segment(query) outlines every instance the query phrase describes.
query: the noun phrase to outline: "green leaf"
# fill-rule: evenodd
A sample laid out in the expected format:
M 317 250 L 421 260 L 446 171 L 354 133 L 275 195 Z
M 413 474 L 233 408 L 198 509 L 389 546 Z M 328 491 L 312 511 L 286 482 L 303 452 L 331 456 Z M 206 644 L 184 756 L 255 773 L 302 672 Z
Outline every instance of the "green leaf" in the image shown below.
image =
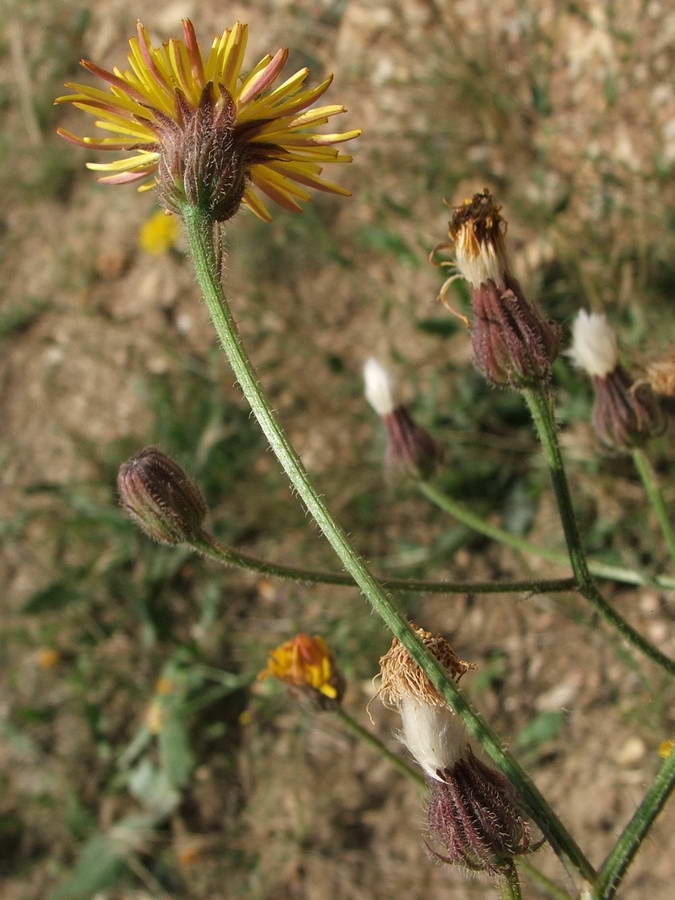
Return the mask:
M 415 326 L 421 331 L 428 334 L 443 338 L 451 336 L 457 332 L 459 325 L 459 319 L 451 316 L 445 317 L 418 319 Z
M 194 765 L 194 757 L 190 747 L 188 731 L 182 706 L 165 706 L 166 718 L 158 737 L 161 767 L 165 773 L 170 787 L 179 788 L 185 785 L 189 779 Z
M 566 718 L 566 713 L 561 710 L 556 711 L 544 711 L 535 716 L 517 735 L 516 742 L 519 747 L 527 747 L 534 748 L 557 737 L 562 729 Z
M 71 875 L 49 895 L 49 900 L 87 900 L 98 892 L 115 884 L 125 873 L 127 868 L 124 859 L 124 852 L 120 844 L 107 835 L 99 834 L 86 843 Z
M 23 613 L 41 613 L 61 609 L 72 603 L 80 601 L 84 595 L 67 581 L 57 581 L 47 587 L 36 592 L 26 601 L 22 608 Z

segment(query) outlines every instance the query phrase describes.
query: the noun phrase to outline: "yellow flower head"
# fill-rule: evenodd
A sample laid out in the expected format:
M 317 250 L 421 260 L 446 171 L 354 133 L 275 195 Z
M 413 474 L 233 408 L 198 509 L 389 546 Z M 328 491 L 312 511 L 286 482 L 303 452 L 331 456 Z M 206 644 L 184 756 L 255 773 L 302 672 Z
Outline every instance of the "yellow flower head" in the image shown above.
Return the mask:
M 96 117 L 95 125 L 113 136 L 81 138 L 62 128 L 57 133 L 74 143 L 97 150 L 126 151 L 131 154 L 109 163 L 87 163 L 89 168 L 106 173 L 99 180 L 110 185 L 141 181 L 140 191 L 159 186 L 163 204 L 174 211 L 184 199 L 207 210 L 217 222 L 233 216 L 241 201 L 264 221 L 272 218 L 261 194 L 289 210 L 300 211 L 300 203 L 311 198 L 307 187 L 349 196 L 349 191 L 320 177 L 324 164 L 352 161 L 331 146 L 359 136 L 361 130 L 324 134 L 312 130 L 346 109 L 341 105 L 329 105 L 308 109 L 330 86 L 332 75 L 313 88 L 303 87 L 310 71 L 304 67 L 271 91 L 286 62 L 289 50 L 283 49 L 264 57 L 246 73 L 242 71 L 249 27 L 238 22 L 215 39 L 206 55 L 199 46 L 192 23 L 187 18 L 183 22 L 183 37 L 154 48 L 142 23 L 137 23 L 137 36 L 130 38 L 129 69 L 108 71 L 85 59 L 82 66 L 111 85 L 109 92 L 80 83 L 66 83 L 75 93 L 57 98 L 56 102 L 68 102 Z
M 312 693 L 317 692 L 329 700 L 339 702 L 342 696 L 344 679 L 334 663 L 332 655 L 323 637 L 299 633 L 292 639 L 275 648 L 269 655 L 266 668 L 260 672 L 258 678 L 263 679 L 273 676 L 296 688 L 309 689 Z
M 138 241 L 142 250 L 155 255 L 162 255 L 173 247 L 178 237 L 179 231 L 178 221 L 175 216 L 160 210 L 156 212 L 145 221 L 139 231 Z

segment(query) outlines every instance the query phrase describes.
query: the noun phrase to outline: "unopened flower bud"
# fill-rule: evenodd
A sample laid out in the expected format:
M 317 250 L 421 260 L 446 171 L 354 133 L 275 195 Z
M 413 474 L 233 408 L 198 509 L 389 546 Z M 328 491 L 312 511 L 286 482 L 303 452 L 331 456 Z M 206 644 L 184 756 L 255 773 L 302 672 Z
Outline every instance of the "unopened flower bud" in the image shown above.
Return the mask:
M 475 364 L 490 382 L 497 386 L 528 387 L 549 381 L 560 344 L 560 327 L 545 319 L 537 307 L 526 299 L 519 283 L 511 271 L 505 240 L 507 224 L 489 191 L 485 189 L 456 209 L 449 225 L 450 244 L 441 244 L 437 249 L 453 248 L 455 253 L 454 267 L 456 272 L 441 289 L 441 298 L 453 278 L 460 276 L 469 281 L 474 316 L 470 324 Z
M 178 464 L 155 447 L 148 447 L 122 465 L 119 470 L 117 482 L 121 503 L 130 516 L 148 536 L 160 542 L 173 545 L 191 541 L 200 536 L 207 507 L 199 489 Z
M 594 389 L 594 400 L 592 412 L 592 425 L 601 443 L 610 448 L 620 451 L 626 451 L 643 444 L 663 429 L 664 421 L 656 399 L 649 384 L 643 381 L 633 384 L 632 379 L 620 363 L 617 338 L 605 315 L 580 310 L 573 324 L 573 341 L 568 353 L 572 360 L 591 377 Z
M 274 676 L 288 685 L 315 708 L 321 710 L 329 710 L 340 704 L 344 695 L 346 684 L 344 676 L 335 663 L 333 656 L 325 640 L 319 635 L 312 636 L 300 632 L 292 639 L 285 642 L 270 652 L 266 668 L 259 673 L 258 679 L 262 680 Z
M 387 444 L 385 454 L 385 470 L 393 476 L 408 475 L 414 478 L 426 478 L 431 475 L 442 456 L 439 448 L 429 433 L 415 422 L 405 406 L 396 403 L 392 381 L 388 371 L 373 357 L 369 357 L 364 366 L 364 392 L 367 400 L 382 420 L 387 432 Z
M 521 813 L 513 787 L 505 777 L 479 760 L 467 745 L 461 758 L 450 767 L 437 773 L 437 778 L 430 783 L 431 793 L 427 812 L 429 839 L 428 847 L 435 856 L 445 862 L 462 866 L 470 870 L 496 875 L 510 870 L 513 857 L 535 851 L 541 842 L 533 842 L 528 823 Z

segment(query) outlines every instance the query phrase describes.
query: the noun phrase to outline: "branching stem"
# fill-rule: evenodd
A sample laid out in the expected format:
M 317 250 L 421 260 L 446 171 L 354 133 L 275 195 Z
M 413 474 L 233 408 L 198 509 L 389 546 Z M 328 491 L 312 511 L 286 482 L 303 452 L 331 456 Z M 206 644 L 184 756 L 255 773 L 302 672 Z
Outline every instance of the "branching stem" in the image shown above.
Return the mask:
M 551 393 L 544 387 L 536 389 L 525 389 L 523 393 L 532 415 L 548 467 L 558 506 L 571 564 L 578 583 L 578 590 L 607 622 L 621 634 L 624 639 L 670 674 L 675 676 L 675 661 L 664 654 L 629 624 L 602 595 L 595 585 L 588 566 L 572 503 L 558 438 Z
M 239 384 L 264 434 L 291 483 L 344 566 L 390 630 L 425 672 L 439 692 L 465 723 L 466 727 L 515 787 L 532 816 L 556 851 L 565 855 L 584 877 L 593 878 L 595 873 L 591 865 L 524 770 L 504 747 L 490 727 L 471 706 L 464 694 L 432 653 L 423 645 L 388 595 L 360 558 L 342 529 L 332 517 L 275 416 L 244 348 L 221 286 L 214 250 L 212 223 L 200 209 L 186 204 L 181 211 L 185 222 L 187 238 L 197 277 L 217 333 Z
M 205 533 L 190 544 L 195 550 L 220 563 L 305 583 L 327 584 L 354 587 L 354 579 L 348 574 L 287 566 L 249 555 L 221 543 L 211 535 Z M 400 592 L 410 592 L 448 594 L 478 594 L 526 592 L 537 593 L 570 591 L 576 589 L 576 579 L 571 578 L 552 580 L 528 580 L 512 582 L 441 582 L 376 576 L 382 587 Z

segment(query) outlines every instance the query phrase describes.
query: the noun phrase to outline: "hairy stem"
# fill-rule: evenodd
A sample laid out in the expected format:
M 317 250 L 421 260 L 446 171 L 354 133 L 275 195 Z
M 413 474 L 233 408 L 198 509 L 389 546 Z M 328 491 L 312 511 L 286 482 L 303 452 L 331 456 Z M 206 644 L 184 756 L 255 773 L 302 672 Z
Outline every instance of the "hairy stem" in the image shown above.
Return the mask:
M 520 882 L 517 870 L 512 859 L 508 867 L 500 879 L 500 896 L 501 900 L 522 900 L 522 896 L 520 886 Z
M 354 579 L 347 574 L 294 567 L 275 563 L 246 554 L 221 543 L 211 535 L 205 533 L 189 545 L 200 553 L 220 563 L 306 583 L 327 584 L 354 587 Z M 381 586 L 394 591 L 447 594 L 479 594 L 522 592 L 539 593 L 575 590 L 577 579 L 571 578 L 554 580 L 503 582 L 439 582 L 376 576 Z
M 635 448 L 633 452 L 633 460 L 642 480 L 647 496 L 654 510 L 667 545 L 671 559 L 675 564 L 675 532 L 670 516 L 659 487 L 657 476 L 652 464 L 643 449 Z
M 448 677 L 444 667 L 422 643 L 356 552 L 343 530 L 332 517 L 275 416 L 244 348 L 222 289 L 215 259 L 212 224 L 202 210 L 186 204 L 182 210 L 188 242 L 198 280 L 215 328 L 239 384 L 267 440 L 294 488 L 346 569 L 390 630 L 406 649 L 500 769 L 513 783 L 534 819 L 556 851 L 567 856 L 571 863 L 586 877 L 594 877 L 593 868 L 524 770 L 504 747 L 490 727 L 472 707 L 456 683 Z
M 635 813 L 617 841 L 598 873 L 594 895 L 595 900 L 610 900 L 614 895 L 628 867 L 634 858 L 650 828 L 675 787 L 675 750 L 673 750 L 662 764 L 653 782 Z
M 434 485 L 428 482 L 421 481 L 417 483 L 421 492 L 436 505 L 475 531 L 521 552 L 562 564 L 569 563 L 568 553 L 541 546 L 509 532 L 487 521 Z M 590 572 L 599 577 L 629 584 L 675 588 L 675 577 L 661 576 L 650 578 L 632 570 L 622 567 L 587 559 L 587 565 Z
M 625 640 L 671 675 L 675 675 L 675 661 L 664 654 L 629 624 L 605 599 L 595 585 L 588 566 L 572 503 L 558 438 L 551 396 L 546 388 L 524 390 L 523 394 L 530 409 L 541 443 L 555 493 L 573 571 L 578 581 L 578 590 L 591 604 L 605 621 L 620 633 Z

